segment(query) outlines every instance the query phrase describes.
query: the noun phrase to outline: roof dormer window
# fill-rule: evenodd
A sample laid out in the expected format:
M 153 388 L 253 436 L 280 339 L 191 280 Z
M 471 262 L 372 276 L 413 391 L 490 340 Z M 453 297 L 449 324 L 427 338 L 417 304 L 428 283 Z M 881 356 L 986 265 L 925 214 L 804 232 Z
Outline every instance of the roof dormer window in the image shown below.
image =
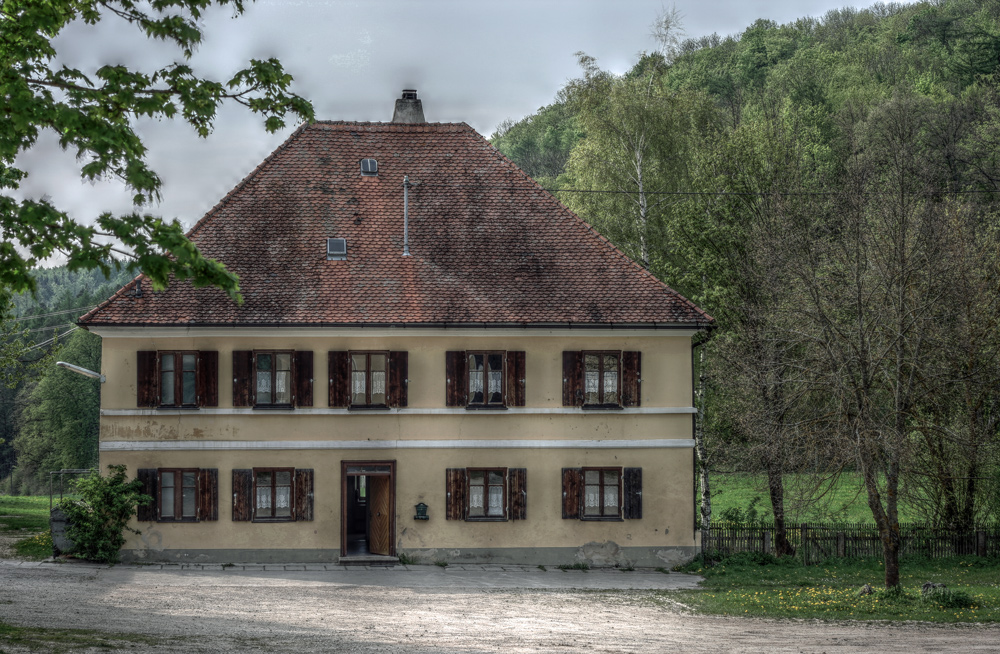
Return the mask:
M 360 159 L 361 172 L 362 176 L 378 176 L 378 167 L 377 160 L 373 158 Z

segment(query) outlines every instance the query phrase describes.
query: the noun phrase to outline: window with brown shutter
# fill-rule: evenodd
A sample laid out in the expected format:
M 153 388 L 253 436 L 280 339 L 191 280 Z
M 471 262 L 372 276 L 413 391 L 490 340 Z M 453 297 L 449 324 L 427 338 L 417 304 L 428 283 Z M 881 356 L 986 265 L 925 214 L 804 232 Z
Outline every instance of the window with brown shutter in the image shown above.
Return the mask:
M 603 520 L 642 519 L 642 468 L 598 467 L 584 467 L 582 468 L 563 468 L 562 473 L 563 502 L 562 515 L 563 519 Z
M 157 469 L 139 469 L 137 472 L 137 478 L 142 484 L 141 493 L 152 498 L 151 502 L 137 507 L 137 520 L 145 522 L 155 521 L 158 513 L 157 501 L 158 495 L 157 483 L 158 479 Z
M 252 469 L 233 469 L 232 474 L 232 486 L 233 494 L 232 521 L 252 521 L 254 514 L 254 482 Z
M 330 351 L 328 355 L 328 366 L 329 394 L 328 405 L 332 407 L 345 408 L 350 405 L 350 357 L 348 351 Z
M 157 376 L 157 351 L 137 351 L 137 407 L 156 407 L 159 403 L 159 398 Z
M 404 351 L 330 351 L 328 357 L 329 407 L 359 409 L 378 409 L 406 407 L 408 403 L 408 353 Z
M 642 468 L 624 468 L 623 473 L 623 492 L 624 496 L 623 513 L 623 518 L 628 519 L 642 519 Z
M 233 469 L 233 502 L 232 521 L 276 522 L 311 521 L 314 515 L 314 471 L 310 469 L 278 468 Z
M 309 407 L 313 406 L 313 351 L 296 351 L 294 354 L 294 381 L 293 402 L 296 406 L 303 407 Z
M 562 468 L 562 519 L 579 519 L 581 512 L 581 483 L 582 469 L 578 468 Z
M 233 367 L 233 407 L 253 407 L 252 385 L 253 381 L 253 351 L 232 351 Z
M 164 408 L 192 408 L 218 405 L 218 353 L 213 351 L 138 351 L 137 356 L 137 406 Z
M 526 520 L 526 515 L 527 496 L 526 473 L 526 468 L 514 468 L 508 470 L 510 493 L 510 516 L 511 520 Z
M 526 519 L 526 469 L 520 468 L 452 468 L 446 470 L 446 520 L 479 521 L 501 521 Z
M 404 351 L 389 351 L 389 382 L 388 403 L 390 407 L 399 408 L 408 406 L 408 352 Z
M 138 508 L 137 519 L 141 521 L 172 522 L 186 522 L 213 521 L 218 519 L 218 469 L 203 469 L 161 468 L 159 469 L 139 469 L 137 477 L 143 484 L 143 493 L 153 498 L 152 503 Z
M 502 409 L 509 406 L 525 406 L 525 351 L 501 351 L 476 350 L 472 351 L 446 351 L 446 406 L 464 406 L 470 409 Z
M 467 395 L 468 383 L 466 375 L 467 371 L 464 351 L 446 351 L 446 407 L 466 406 L 468 402 Z
M 563 405 L 595 409 L 603 409 L 641 406 L 641 352 L 613 351 L 563 351 Z
M 446 470 L 446 520 L 464 520 L 466 507 L 465 494 L 465 468 L 451 468 Z

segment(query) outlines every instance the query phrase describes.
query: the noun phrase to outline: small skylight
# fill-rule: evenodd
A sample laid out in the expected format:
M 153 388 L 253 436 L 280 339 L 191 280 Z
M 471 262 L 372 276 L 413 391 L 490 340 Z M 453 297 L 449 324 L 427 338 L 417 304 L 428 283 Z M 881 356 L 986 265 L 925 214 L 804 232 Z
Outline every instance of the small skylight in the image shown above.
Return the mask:
M 378 172 L 378 167 L 377 160 L 372 158 L 365 158 L 360 161 L 361 173 L 364 176 L 377 176 Z
M 327 260 L 346 260 L 347 250 L 346 239 L 342 238 L 327 238 Z

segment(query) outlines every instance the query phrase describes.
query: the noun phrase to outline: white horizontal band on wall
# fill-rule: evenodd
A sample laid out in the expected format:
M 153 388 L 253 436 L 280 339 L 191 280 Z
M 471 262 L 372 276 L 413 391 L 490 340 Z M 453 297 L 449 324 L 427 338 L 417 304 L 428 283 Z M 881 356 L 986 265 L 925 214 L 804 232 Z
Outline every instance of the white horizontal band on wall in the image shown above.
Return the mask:
M 610 440 L 427 440 L 331 441 L 196 441 L 189 440 L 151 441 L 109 441 L 100 443 L 100 451 L 105 452 L 140 451 L 267 450 L 378 450 L 401 449 L 640 449 L 693 448 L 694 439 L 642 439 Z
M 307 407 L 291 409 L 213 408 L 185 409 L 101 409 L 100 416 L 109 416 L 244 415 L 279 415 L 284 417 L 295 415 L 379 416 L 394 415 L 449 415 L 486 416 L 491 417 L 517 415 L 576 415 L 583 416 L 599 414 L 608 415 L 645 415 L 694 414 L 697 410 L 693 407 L 643 407 L 603 410 L 584 410 L 573 407 L 541 408 L 509 408 L 505 410 L 468 410 L 464 408 L 414 408 L 363 410 L 350 410 L 342 408 L 312 408 Z

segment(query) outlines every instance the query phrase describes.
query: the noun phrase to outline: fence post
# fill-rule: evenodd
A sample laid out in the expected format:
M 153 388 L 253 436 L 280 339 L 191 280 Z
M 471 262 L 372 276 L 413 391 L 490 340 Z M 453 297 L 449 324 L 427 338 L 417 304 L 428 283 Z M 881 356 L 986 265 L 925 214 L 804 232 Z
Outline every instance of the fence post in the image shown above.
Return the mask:
M 764 554 L 770 555 L 772 552 L 772 536 L 771 532 L 766 530 L 762 530 L 763 536 L 763 544 Z
M 978 530 L 976 536 L 977 534 L 977 555 L 983 557 L 987 556 L 986 537 L 986 532 L 983 530 Z
M 837 556 L 840 558 L 846 558 L 846 536 L 845 532 L 841 531 L 837 533 Z

